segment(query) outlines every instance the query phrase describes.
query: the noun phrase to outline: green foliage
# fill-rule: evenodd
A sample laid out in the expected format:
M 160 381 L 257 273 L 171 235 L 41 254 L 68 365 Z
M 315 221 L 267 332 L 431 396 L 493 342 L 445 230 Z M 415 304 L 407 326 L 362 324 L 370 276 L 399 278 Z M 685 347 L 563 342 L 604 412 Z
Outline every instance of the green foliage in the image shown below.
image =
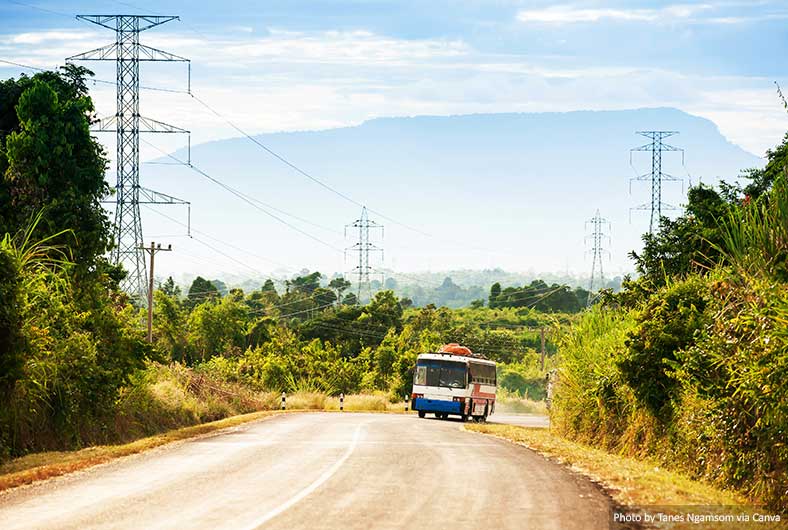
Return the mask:
M 693 344 L 697 334 L 709 321 L 704 312 L 708 301 L 708 288 L 705 280 L 699 277 L 692 277 L 664 287 L 649 298 L 642 310 L 636 313 L 637 328 L 630 333 L 625 343 L 627 347 L 626 353 L 617 362 L 624 379 L 634 391 L 638 400 L 657 418 L 666 419 L 671 418 L 673 401 L 677 398 L 678 383 L 673 374 L 677 364 L 677 353 Z
M 565 285 L 554 284 L 549 287 L 543 280 L 534 280 L 528 285 L 521 288 L 517 287 L 508 287 L 503 290 L 498 282 L 491 287 L 489 298 L 489 308 L 496 308 L 512 307 L 517 308 L 534 308 L 542 312 L 576 313 L 585 308 L 589 295 L 587 290 L 580 288 L 572 289 Z
M 788 474 L 788 387 L 783 383 L 788 367 L 788 188 L 786 172 L 788 144 L 785 140 L 769 157 L 767 168 L 749 173 L 753 182 L 744 189 L 748 196 L 740 200 L 741 189 L 724 184 L 719 192 L 704 187 L 692 188 L 687 213 L 674 221 L 663 219 L 659 233 L 643 237 L 647 247 L 636 258 L 642 278 L 625 281 L 623 293 L 607 295 L 603 306 L 583 315 L 561 344 L 559 372 L 551 414 L 555 427 L 567 436 L 602 444 L 623 453 L 643 455 L 725 486 L 741 489 L 754 501 L 782 512 L 787 509 L 785 490 Z
M 219 292 L 213 283 L 199 276 L 192 281 L 192 283 L 187 294 L 186 306 L 191 309 L 200 304 L 209 300 L 220 298 Z
M 44 207 L 47 211 L 38 228 L 40 235 L 45 236 L 60 233 L 65 229 L 71 229 L 73 236 L 60 238 L 57 243 L 68 247 L 77 267 L 85 271 L 90 270 L 110 246 L 109 222 L 99 202 L 110 191 L 103 177 L 107 164 L 102 148 L 89 134 L 89 115 L 93 110 L 92 102 L 88 98 L 41 79 L 35 79 L 21 94 L 16 105 L 18 123 L 5 138 L 5 144 L 1 150 L 5 196 L 0 191 L 0 232 L 13 233 Z
M 719 246 L 722 236 L 719 226 L 719 220 L 729 213 L 731 205 L 720 193 L 703 184 L 690 188 L 685 213 L 674 220 L 664 217 L 660 221 L 659 230 L 655 233 L 647 233 L 643 235 L 644 248 L 640 254 L 633 251 L 630 255 L 634 260 L 642 282 L 650 289 L 656 289 L 665 285 L 670 278 L 682 278 L 693 273 L 704 273 L 712 268 L 720 261 Z
M 247 309 L 243 303 L 228 296 L 216 301 L 205 302 L 199 305 L 189 314 L 187 324 L 189 331 L 189 351 L 191 360 L 204 360 L 215 355 L 239 355 L 246 346 L 246 331 Z

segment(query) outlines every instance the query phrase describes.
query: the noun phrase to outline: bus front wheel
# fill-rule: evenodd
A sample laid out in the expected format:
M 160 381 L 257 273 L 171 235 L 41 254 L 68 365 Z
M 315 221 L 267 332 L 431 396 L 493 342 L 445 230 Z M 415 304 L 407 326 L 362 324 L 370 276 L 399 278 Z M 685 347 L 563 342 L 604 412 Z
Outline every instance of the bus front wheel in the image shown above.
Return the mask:
M 418 411 L 418 417 L 420 418 L 424 418 L 426 416 L 426 412 L 424 411 Z

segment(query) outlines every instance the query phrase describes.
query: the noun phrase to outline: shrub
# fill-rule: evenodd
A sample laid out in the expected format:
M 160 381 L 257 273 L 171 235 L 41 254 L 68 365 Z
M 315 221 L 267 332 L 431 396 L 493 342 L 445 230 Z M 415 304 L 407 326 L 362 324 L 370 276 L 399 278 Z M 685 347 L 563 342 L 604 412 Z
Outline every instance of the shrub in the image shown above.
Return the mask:
M 634 391 L 637 398 L 656 418 L 668 419 L 672 412 L 672 401 L 676 399 L 678 382 L 674 375 L 678 352 L 694 343 L 697 333 L 707 321 L 704 311 L 708 301 L 707 280 L 697 276 L 692 276 L 687 279 L 670 284 L 662 288 L 648 299 L 643 309 L 637 313 L 637 327 L 627 336 L 625 355 L 618 360 L 618 366 L 624 379 Z

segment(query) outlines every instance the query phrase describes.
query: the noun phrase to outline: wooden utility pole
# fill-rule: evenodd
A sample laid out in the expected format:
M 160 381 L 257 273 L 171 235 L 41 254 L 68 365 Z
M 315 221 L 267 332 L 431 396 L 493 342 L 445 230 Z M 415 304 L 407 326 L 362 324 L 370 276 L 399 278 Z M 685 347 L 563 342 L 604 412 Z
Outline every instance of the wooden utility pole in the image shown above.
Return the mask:
M 153 242 L 151 242 L 150 247 L 139 247 L 139 249 L 148 253 L 150 257 L 149 279 L 148 292 L 147 338 L 148 342 L 152 342 L 153 303 L 154 283 L 154 264 L 156 252 L 163 251 L 172 251 L 172 246 L 168 244 L 167 248 L 162 248 L 160 243 L 157 245 Z

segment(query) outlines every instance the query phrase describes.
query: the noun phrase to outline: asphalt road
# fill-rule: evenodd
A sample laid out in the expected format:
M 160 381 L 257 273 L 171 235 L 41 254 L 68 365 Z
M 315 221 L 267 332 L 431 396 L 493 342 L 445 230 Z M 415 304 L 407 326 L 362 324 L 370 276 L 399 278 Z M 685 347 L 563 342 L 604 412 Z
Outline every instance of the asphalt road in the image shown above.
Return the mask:
M 460 422 L 418 418 L 412 415 L 307 413 L 278 416 L 266 421 L 251 423 L 209 436 L 178 443 L 0 494 L 0 527 L 4 529 L 237 529 L 450 529 L 471 528 L 496 529 L 608 529 L 608 500 L 593 484 L 523 448 L 500 440 L 460 430 Z

